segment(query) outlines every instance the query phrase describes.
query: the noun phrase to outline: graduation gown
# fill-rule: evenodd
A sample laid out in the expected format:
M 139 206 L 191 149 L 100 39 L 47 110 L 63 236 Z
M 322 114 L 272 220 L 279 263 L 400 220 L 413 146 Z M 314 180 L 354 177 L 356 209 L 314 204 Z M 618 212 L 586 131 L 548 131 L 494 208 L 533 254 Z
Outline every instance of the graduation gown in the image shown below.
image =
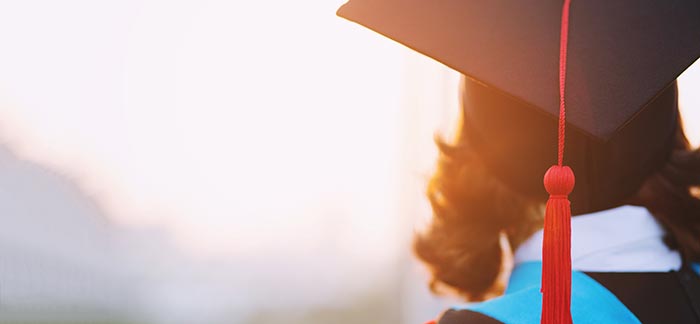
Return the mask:
M 664 230 L 644 207 L 623 206 L 601 212 L 577 216 L 572 219 L 572 317 L 575 324 L 680 323 L 700 323 L 700 278 L 692 265 L 683 264 L 679 252 L 669 249 L 663 242 Z M 435 321 L 439 324 L 540 324 L 541 298 L 540 290 L 541 270 L 541 231 L 536 233 L 519 247 L 514 256 L 515 265 L 504 295 L 485 302 L 454 306 L 446 311 Z

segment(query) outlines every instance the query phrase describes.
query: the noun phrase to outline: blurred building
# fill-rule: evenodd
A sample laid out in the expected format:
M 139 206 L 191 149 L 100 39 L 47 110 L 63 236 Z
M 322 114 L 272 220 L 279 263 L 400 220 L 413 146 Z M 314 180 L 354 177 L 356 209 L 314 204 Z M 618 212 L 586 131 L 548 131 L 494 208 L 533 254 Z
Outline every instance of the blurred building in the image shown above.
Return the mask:
M 153 278 L 158 276 L 156 264 L 172 266 L 182 262 L 182 258 L 162 231 L 124 228 L 110 222 L 98 204 L 67 177 L 36 164 L 18 159 L 6 146 L 0 146 L 0 237 L 0 322 L 127 322 L 149 315 L 144 292 L 153 289 Z
M 337 254 L 335 249 L 313 252 L 306 256 L 268 255 L 205 259 L 183 253 L 172 242 L 166 231 L 158 228 L 133 228 L 113 223 L 103 208 L 70 177 L 35 163 L 20 159 L 6 146 L 0 146 L 0 274 L 0 323 L 282 323 L 324 323 L 397 322 L 399 317 L 400 287 L 399 267 L 381 263 L 369 265 L 362 261 Z

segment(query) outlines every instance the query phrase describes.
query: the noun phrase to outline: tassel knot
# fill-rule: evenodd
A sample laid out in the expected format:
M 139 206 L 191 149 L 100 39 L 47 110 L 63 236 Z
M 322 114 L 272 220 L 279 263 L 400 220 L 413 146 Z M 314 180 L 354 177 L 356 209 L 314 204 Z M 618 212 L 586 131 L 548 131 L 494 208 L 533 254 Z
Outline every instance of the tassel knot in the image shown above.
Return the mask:
M 544 186 L 548 193 L 554 198 L 565 198 L 570 194 L 574 187 L 575 183 L 575 177 L 573 172 L 570 167 L 555 165 L 548 169 L 544 177 Z

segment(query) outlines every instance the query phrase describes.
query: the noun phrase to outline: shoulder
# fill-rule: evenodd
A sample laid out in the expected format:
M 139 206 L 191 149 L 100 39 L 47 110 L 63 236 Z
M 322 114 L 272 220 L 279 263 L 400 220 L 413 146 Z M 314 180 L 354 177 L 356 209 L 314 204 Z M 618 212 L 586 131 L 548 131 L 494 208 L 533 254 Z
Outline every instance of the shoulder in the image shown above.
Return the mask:
M 541 297 L 539 281 L 540 276 L 537 267 L 533 266 L 531 271 L 519 271 L 515 276 L 534 278 L 534 280 L 512 280 L 505 295 L 485 302 L 458 306 L 453 307 L 444 313 L 436 323 L 440 324 L 468 324 L 481 323 L 490 324 L 497 323 L 520 324 L 535 324 L 540 323 L 541 304 Z M 586 274 L 575 271 L 572 275 L 572 300 L 571 313 L 575 324 L 604 324 L 608 323 L 625 324 L 640 324 L 638 318 L 611 292 Z

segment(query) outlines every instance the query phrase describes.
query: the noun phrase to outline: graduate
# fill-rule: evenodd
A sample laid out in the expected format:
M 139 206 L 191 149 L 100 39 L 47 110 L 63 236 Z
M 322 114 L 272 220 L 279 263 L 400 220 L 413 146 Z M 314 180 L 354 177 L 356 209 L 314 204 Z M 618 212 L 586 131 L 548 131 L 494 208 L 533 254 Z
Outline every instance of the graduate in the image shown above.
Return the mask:
M 460 131 L 454 142 L 438 142 L 441 154 L 427 193 L 434 211 L 431 226 L 415 238 L 415 252 L 431 271 L 433 291 L 454 290 L 464 297 L 466 303 L 452 307 L 428 322 L 443 324 L 484 323 L 562 324 L 575 323 L 700 323 L 700 280 L 693 268 L 700 259 L 700 150 L 691 148 L 685 136 L 679 114 L 676 78 L 700 56 L 700 2 L 695 0 L 351 0 L 339 9 L 339 15 L 384 35 L 453 68 L 463 75 L 461 86 L 462 117 Z M 505 260 L 512 260 L 512 269 Z

